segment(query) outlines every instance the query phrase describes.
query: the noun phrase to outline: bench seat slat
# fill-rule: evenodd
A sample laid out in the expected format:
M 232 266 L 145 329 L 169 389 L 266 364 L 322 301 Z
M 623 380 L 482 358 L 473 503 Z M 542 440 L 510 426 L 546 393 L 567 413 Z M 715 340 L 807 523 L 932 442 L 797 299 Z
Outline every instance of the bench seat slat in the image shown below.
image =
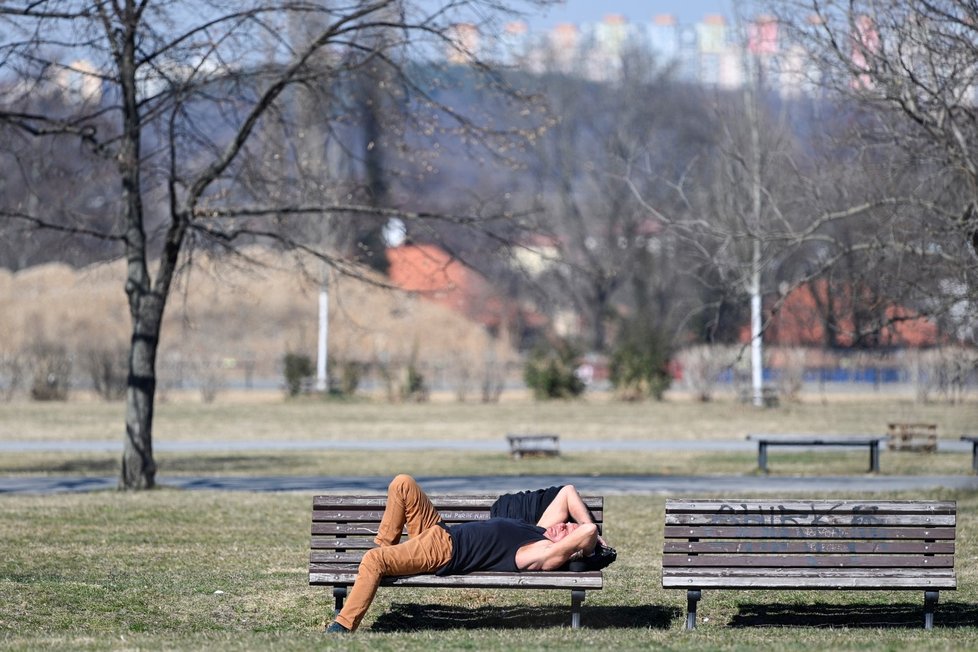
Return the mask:
M 400 577 L 387 577 L 382 580 L 382 586 L 402 586 L 435 588 L 446 587 L 485 588 L 517 588 L 589 590 L 601 589 L 603 585 L 601 571 L 578 573 L 563 573 L 553 572 L 498 573 L 473 573 L 440 577 L 432 574 L 425 574 Z M 349 570 L 336 570 L 310 565 L 309 580 L 310 585 L 324 584 L 329 585 L 352 585 L 356 578 L 356 567 Z
M 829 590 L 850 589 L 873 590 L 954 590 L 957 586 L 953 577 L 882 577 L 878 576 L 866 577 L 842 576 L 833 578 L 815 577 L 711 577 L 663 576 L 663 588 L 732 589 L 814 589 Z
M 887 501 L 883 504 L 870 501 L 847 501 L 825 500 L 792 501 L 746 500 L 731 499 L 722 501 L 712 501 L 708 500 L 696 501 L 670 500 L 667 509 L 668 514 L 685 513 L 723 513 L 726 509 L 735 512 L 749 512 L 810 513 L 814 510 L 835 513 L 864 513 L 869 509 L 891 513 L 928 514 L 956 514 L 956 504 L 952 501 Z
M 758 513 L 745 514 L 667 514 L 665 521 L 666 525 L 728 525 L 749 526 L 753 525 L 766 526 L 846 526 L 865 527 L 888 526 L 954 526 L 956 522 L 955 515 L 921 514 L 885 514 L 868 512 L 843 514 L 827 513 L 806 514 L 794 513 Z
M 781 541 L 754 540 L 748 541 L 733 540 L 699 541 L 666 540 L 664 546 L 664 553 L 725 553 L 748 554 L 793 553 L 840 554 L 844 553 L 855 554 L 952 554 L 956 551 L 954 542 L 894 541 Z
M 714 567 L 725 568 L 748 567 L 799 568 L 952 568 L 954 560 L 952 555 L 937 555 L 933 556 L 915 555 L 882 556 L 842 555 L 745 555 L 741 556 L 723 555 L 687 555 L 663 554 L 663 567 Z
M 953 540 L 955 536 L 955 527 L 935 527 L 931 528 L 917 527 L 857 527 L 853 528 L 833 527 L 761 526 L 748 526 L 666 526 L 664 537 L 670 538 L 771 539 L 880 539 Z
M 871 579 L 878 577 L 906 578 L 921 577 L 954 578 L 954 572 L 952 568 L 910 569 L 828 568 L 824 569 L 796 568 L 734 568 L 726 569 L 704 568 L 668 568 L 663 570 L 663 577 L 677 577 L 681 576 L 700 577 L 792 577 L 800 578 L 807 577 L 819 578 L 858 577 Z

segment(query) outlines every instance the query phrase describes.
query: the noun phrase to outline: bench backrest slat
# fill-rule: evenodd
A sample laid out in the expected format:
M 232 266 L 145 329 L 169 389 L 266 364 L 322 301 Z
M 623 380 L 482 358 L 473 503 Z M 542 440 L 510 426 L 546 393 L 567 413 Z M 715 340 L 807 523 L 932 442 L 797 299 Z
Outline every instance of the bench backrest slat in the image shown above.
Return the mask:
M 722 501 L 706 500 L 669 500 L 666 514 L 695 513 L 753 513 L 766 514 L 771 512 L 805 514 L 814 512 L 821 513 L 862 513 L 868 511 L 879 511 L 881 505 L 887 513 L 936 514 L 956 514 L 956 505 L 955 501 L 901 501 L 897 500 L 879 501 L 830 500 L 788 501 L 751 500 L 730 499 Z
M 853 528 L 841 527 L 802 527 L 754 526 L 731 526 L 725 527 L 703 526 L 666 526 L 665 531 L 666 538 L 763 539 L 860 539 L 953 540 L 955 536 L 955 527 L 915 528 L 898 528 L 864 527 L 855 532 Z
M 386 503 L 386 495 L 363 496 L 341 495 L 319 495 L 313 497 L 313 510 L 319 509 L 366 508 L 373 507 L 382 511 Z M 453 495 L 449 496 L 429 496 L 437 509 L 469 508 L 488 511 L 492 504 L 499 497 L 495 495 Z M 603 508 L 603 497 L 597 496 L 581 496 L 585 503 L 592 510 Z
M 714 514 L 671 514 L 666 516 L 665 525 L 710 525 L 717 526 L 726 525 L 749 526 L 755 525 L 784 526 L 843 526 L 866 527 L 891 526 L 955 526 L 955 515 L 911 514 L 882 514 L 878 513 L 844 514 L 827 513 L 801 514 L 780 513 L 743 515 L 730 513 L 716 513 Z

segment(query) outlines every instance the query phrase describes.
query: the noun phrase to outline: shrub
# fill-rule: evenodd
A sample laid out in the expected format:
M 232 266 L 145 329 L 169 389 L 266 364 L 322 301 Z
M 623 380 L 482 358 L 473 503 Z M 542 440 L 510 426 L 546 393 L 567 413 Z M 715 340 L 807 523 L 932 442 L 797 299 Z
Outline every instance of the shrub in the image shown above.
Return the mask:
M 687 347 L 678 353 L 677 358 L 682 370 L 682 377 L 685 384 L 693 393 L 697 399 L 703 402 L 708 402 L 712 400 L 719 380 L 720 373 L 731 364 L 730 360 L 736 360 L 738 354 L 728 348 L 713 344 L 701 344 Z
M 24 356 L 17 354 L 0 354 L 0 400 L 6 401 L 10 401 L 18 390 L 22 385 L 26 371 L 26 365 L 21 358 Z
M 337 387 L 338 392 L 343 396 L 353 396 L 356 392 L 359 386 L 364 370 L 363 364 L 356 361 L 345 361 L 340 364 L 340 372 Z M 333 366 L 335 369 L 335 362 Z
M 623 327 L 611 356 L 609 373 L 611 382 L 620 398 L 627 400 L 635 400 L 650 397 L 660 401 L 671 383 L 669 364 L 671 357 L 671 348 L 665 336 L 658 330 L 639 320 L 634 320 Z
M 197 363 L 193 365 L 193 370 L 199 389 L 202 401 L 205 403 L 211 403 L 215 401 L 218 394 L 226 385 L 225 375 L 223 365 L 218 359 L 197 359 Z
M 418 402 L 424 402 L 428 400 L 429 396 L 428 388 L 423 375 L 419 370 L 413 361 L 405 367 L 404 376 L 404 380 L 401 386 L 401 396 L 402 400 Z
M 39 344 L 34 347 L 32 364 L 33 376 L 31 387 L 31 397 L 38 401 L 64 401 L 68 399 L 72 369 L 72 360 L 64 347 L 59 345 Z
M 535 399 L 542 400 L 577 397 L 584 392 L 585 384 L 576 374 L 577 351 L 568 342 L 558 339 L 555 343 L 537 347 L 531 354 L 524 367 L 524 379 L 526 384 L 533 392 Z
M 283 359 L 284 374 L 287 394 L 291 397 L 297 396 L 302 392 L 304 382 L 314 374 L 315 369 L 310 357 L 306 355 L 291 353 L 287 353 Z

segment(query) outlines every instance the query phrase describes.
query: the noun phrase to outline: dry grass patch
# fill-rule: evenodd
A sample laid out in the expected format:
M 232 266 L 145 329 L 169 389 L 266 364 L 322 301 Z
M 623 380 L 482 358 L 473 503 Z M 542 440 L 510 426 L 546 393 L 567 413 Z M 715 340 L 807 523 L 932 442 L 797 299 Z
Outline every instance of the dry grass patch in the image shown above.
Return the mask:
M 960 434 L 977 432 L 978 402 L 949 405 L 919 404 L 905 400 L 871 397 L 834 402 L 790 404 L 763 410 L 728 401 L 702 403 L 679 399 L 657 402 L 622 403 L 599 396 L 577 401 L 535 402 L 531 400 L 510 400 L 494 404 L 444 402 L 392 404 L 381 401 L 333 401 L 313 400 L 262 402 L 220 400 L 213 404 L 164 402 L 158 406 L 154 425 L 155 441 L 266 441 L 322 440 L 343 441 L 397 439 L 482 440 L 502 443 L 509 432 L 553 432 L 565 440 L 741 440 L 749 433 L 885 434 L 888 421 L 920 421 L 937 423 L 942 437 L 956 439 Z M 0 440 L 121 440 L 123 429 L 122 404 L 85 402 L 54 403 L 13 402 L 0 404 Z

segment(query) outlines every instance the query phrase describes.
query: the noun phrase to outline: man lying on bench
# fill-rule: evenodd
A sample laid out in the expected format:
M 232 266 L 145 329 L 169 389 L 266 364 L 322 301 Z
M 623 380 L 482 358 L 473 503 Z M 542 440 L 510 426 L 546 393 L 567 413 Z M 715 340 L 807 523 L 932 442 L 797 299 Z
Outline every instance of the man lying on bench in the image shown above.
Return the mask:
M 383 577 L 431 573 L 442 576 L 480 571 L 542 571 L 559 569 L 570 560 L 583 558 L 593 554 L 598 543 L 598 530 L 580 496 L 571 485 L 560 488 L 535 525 L 516 518 L 497 517 L 447 527 L 428 497 L 412 477 L 403 474 L 396 476 L 389 486 L 384 514 L 374 541 L 379 547 L 366 551 L 359 565 L 358 574 L 346 603 L 326 632 L 343 633 L 355 631 L 370 605 Z M 409 538 L 400 544 L 401 535 L 406 524 Z

